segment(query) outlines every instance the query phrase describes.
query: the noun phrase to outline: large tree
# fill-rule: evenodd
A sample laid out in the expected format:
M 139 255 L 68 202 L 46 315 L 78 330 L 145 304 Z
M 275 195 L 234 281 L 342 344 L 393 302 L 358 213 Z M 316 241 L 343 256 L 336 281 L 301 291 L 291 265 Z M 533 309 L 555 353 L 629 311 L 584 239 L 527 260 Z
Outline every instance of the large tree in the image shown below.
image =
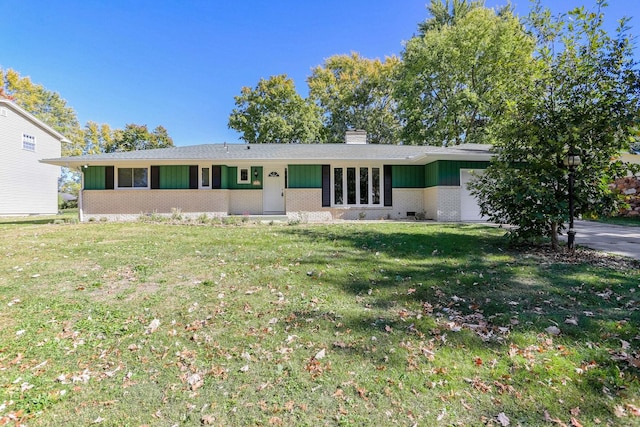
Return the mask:
M 598 1 L 596 12 L 588 12 L 583 8 L 574 9 L 563 17 L 552 17 L 549 11 L 536 6 L 529 15 L 529 27 L 538 40 L 536 58 L 539 69 L 528 87 L 508 103 L 499 137 L 495 144 L 495 159 L 484 175 L 471 186 L 479 199 L 482 213 L 495 222 L 514 225 L 513 236 L 525 240 L 550 236 L 553 247 L 558 248 L 558 233 L 569 216 L 568 197 L 568 172 L 563 162 L 568 153 L 580 155 L 582 163 L 575 171 L 575 215 L 589 213 L 608 214 L 614 211 L 619 198 L 609 186 L 611 179 L 626 173 L 627 167 L 618 160 L 619 152 L 629 149 L 633 126 L 637 123 L 640 104 L 640 78 L 633 60 L 632 44 L 627 33 L 626 21 L 622 21 L 614 37 L 610 37 L 602 28 L 604 1 Z
M 393 74 L 401 61 L 396 57 L 388 57 L 385 61 L 365 59 L 355 52 L 350 55 L 335 55 L 325 60 L 324 64 L 313 69 L 312 74 L 308 79 L 309 95 L 323 109 L 324 127 L 327 142 L 336 143 L 344 141 L 345 131 L 349 129 L 366 129 L 369 143 L 394 144 L 399 141 L 400 123 L 396 110 L 396 102 L 393 97 Z
M 278 75 L 265 79 L 261 79 L 255 88 L 245 87 L 241 88 L 241 94 L 235 97 L 235 107 L 231 112 L 228 123 L 228 127 L 241 133 L 241 139 L 249 143 L 305 143 L 318 142 L 320 138 L 321 121 L 319 107 L 301 97 L 296 91 L 293 80 L 284 75 Z
M 124 129 L 117 129 L 113 131 L 110 140 L 107 134 L 103 133 L 107 130 L 102 127 L 100 137 L 105 144 L 103 151 L 108 153 L 112 152 L 131 151 L 173 147 L 174 146 L 172 138 L 168 135 L 167 130 L 161 126 L 157 126 L 153 131 L 149 131 L 146 125 L 127 124 Z
M 83 129 L 84 141 L 84 154 L 96 154 L 106 152 L 108 147 L 112 147 L 115 145 L 113 140 L 114 138 L 114 133 L 108 124 L 99 124 L 92 121 L 88 121 Z
M 403 137 L 406 144 L 451 145 L 466 143 L 492 143 L 494 139 L 494 129 L 499 122 L 506 104 L 516 95 L 523 81 L 531 74 L 534 40 L 525 33 L 522 25 L 508 7 L 497 11 L 480 6 L 477 2 L 454 1 L 454 8 L 449 12 L 449 3 L 433 0 L 429 9 L 435 15 L 420 26 L 421 33 L 408 41 L 402 54 L 403 62 L 398 74 L 396 96 L 404 124 Z

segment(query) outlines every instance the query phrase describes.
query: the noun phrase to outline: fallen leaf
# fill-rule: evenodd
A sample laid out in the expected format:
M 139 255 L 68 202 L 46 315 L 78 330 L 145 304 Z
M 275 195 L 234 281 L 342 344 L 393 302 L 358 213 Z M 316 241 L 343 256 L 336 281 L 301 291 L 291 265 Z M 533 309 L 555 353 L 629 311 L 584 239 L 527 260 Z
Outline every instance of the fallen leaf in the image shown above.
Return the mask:
M 615 405 L 614 408 L 614 413 L 616 417 L 621 418 L 626 416 L 626 412 L 623 406 L 619 405 Z
M 545 330 L 548 334 L 556 336 L 560 335 L 561 332 L 559 328 L 555 326 L 551 326 L 545 329 Z
M 567 324 L 571 324 L 576 326 L 578 325 L 578 321 L 577 318 L 573 317 L 572 317 L 565 319 L 564 323 Z
M 625 406 L 629 411 L 629 413 L 633 416 L 640 417 L 640 408 L 637 407 L 631 404 L 626 404 Z
M 505 427 L 510 425 L 510 420 L 506 415 L 505 413 L 501 412 L 496 417 L 501 426 L 505 426 Z
M 212 425 L 214 424 L 216 419 L 214 415 L 205 415 L 201 417 L 201 421 L 200 419 L 202 425 Z
M 194 391 L 200 388 L 204 383 L 204 381 L 201 375 L 197 373 L 194 373 L 187 378 L 187 382 L 189 385 L 192 391 Z
M 562 427 L 567 427 L 567 425 L 557 418 L 552 418 L 547 410 L 545 410 L 544 413 L 544 421 L 547 422 L 552 422 Z
M 314 357 L 314 359 L 319 360 L 325 357 L 326 354 L 325 349 L 321 349 L 319 352 L 318 351 Z
M 583 427 L 583 426 L 576 418 L 572 417 L 571 416 L 571 421 L 570 419 L 571 425 L 573 427 Z
M 145 331 L 145 334 L 150 334 L 156 331 L 160 325 L 160 323 L 159 319 L 153 319 L 147 327 Z

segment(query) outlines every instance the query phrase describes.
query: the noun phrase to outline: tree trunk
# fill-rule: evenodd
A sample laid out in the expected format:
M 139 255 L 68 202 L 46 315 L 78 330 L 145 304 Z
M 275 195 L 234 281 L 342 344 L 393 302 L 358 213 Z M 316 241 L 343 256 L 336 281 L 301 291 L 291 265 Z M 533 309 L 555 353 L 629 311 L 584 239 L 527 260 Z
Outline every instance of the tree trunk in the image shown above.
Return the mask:
M 559 251 L 558 227 L 558 222 L 552 222 L 551 225 L 551 234 L 550 232 L 551 238 L 551 245 L 553 250 L 557 252 Z

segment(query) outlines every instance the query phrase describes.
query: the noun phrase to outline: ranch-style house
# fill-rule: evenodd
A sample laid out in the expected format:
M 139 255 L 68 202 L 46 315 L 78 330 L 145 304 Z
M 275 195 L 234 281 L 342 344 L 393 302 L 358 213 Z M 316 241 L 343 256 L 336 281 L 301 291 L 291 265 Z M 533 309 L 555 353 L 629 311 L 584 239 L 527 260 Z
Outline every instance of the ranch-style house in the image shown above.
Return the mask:
M 205 214 L 211 217 L 224 217 L 230 215 L 282 215 L 291 220 L 324 221 L 339 219 L 401 219 L 414 217 L 443 221 L 471 221 L 480 219 L 479 207 L 465 186 L 475 171 L 481 171 L 487 167 L 491 158 L 490 146 L 472 144 L 448 147 L 367 144 L 365 131 L 348 131 L 343 144 L 213 144 L 44 159 L 44 163 L 82 170 L 82 185 L 79 200 L 80 221 L 103 219 L 129 220 L 152 214 L 169 215 L 177 211 L 183 216 L 196 217 Z

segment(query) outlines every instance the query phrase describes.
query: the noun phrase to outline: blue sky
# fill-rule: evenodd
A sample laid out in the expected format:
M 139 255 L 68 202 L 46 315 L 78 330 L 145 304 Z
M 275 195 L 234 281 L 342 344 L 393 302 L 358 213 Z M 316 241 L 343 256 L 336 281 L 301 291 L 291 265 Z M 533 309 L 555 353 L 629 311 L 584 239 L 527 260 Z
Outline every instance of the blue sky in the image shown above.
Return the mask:
M 260 78 L 285 73 L 294 80 L 299 93 L 306 96 L 306 79 L 313 68 L 332 55 L 356 52 L 369 59 L 401 54 L 403 43 L 416 32 L 417 24 L 427 18 L 425 6 L 429 0 L 236 0 L 232 1 L 212 0 L 56 0 L 2 0 L 2 23 L 0 27 L 0 67 L 13 69 L 61 95 L 76 112 L 82 124 L 90 120 L 120 128 L 129 123 L 165 126 L 177 145 L 230 142 L 238 142 L 240 134 L 227 128 L 228 117 L 242 86 L 255 86 Z M 640 31 L 640 0 L 610 0 L 606 13 L 607 29 L 614 30 L 619 17 L 632 16 L 633 35 Z M 542 0 L 556 14 L 577 6 L 595 7 L 595 0 Z M 512 0 L 518 14 L 525 15 L 529 9 L 529 0 Z M 486 6 L 504 5 L 507 1 L 487 0 Z

